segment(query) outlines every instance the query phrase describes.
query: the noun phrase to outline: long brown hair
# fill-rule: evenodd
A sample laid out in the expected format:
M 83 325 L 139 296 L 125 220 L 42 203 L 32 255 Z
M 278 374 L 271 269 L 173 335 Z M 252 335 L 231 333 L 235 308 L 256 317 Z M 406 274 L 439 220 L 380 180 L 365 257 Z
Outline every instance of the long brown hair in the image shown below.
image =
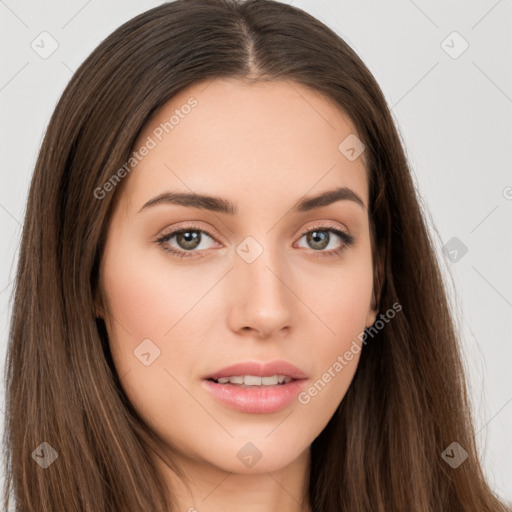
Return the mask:
M 479 461 L 456 330 L 439 267 L 401 142 L 381 89 L 363 62 L 337 34 L 302 10 L 272 0 L 178 0 L 147 11 L 122 25 L 99 45 L 74 74 L 55 109 L 41 147 L 30 188 L 19 257 L 6 365 L 5 484 L 4 511 L 13 499 L 18 512 L 173 511 L 165 486 L 148 454 L 153 436 L 126 398 L 112 364 L 104 322 L 95 317 L 95 299 L 106 224 L 118 189 L 99 199 L 96 192 L 127 162 L 137 137 L 152 115 L 180 90 L 200 80 L 230 77 L 242 80 L 289 80 L 320 92 L 350 116 L 364 145 L 369 185 L 369 203 L 376 258 L 383 272 L 378 273 L 379 311 L 386 311 L 398 300 L 404 310 L 365 345 L 352 384 L 328 425 L 313 443 L 309 498 L 314 512 L 465 511 L 492 512 L 507 510 L 486 482 Z M 453 469 L 440 454 L 455 441 L 468 453 L 468 459 Z M 50 461 L 57 457 L 46 469 L 37 463 L 38 456 Z

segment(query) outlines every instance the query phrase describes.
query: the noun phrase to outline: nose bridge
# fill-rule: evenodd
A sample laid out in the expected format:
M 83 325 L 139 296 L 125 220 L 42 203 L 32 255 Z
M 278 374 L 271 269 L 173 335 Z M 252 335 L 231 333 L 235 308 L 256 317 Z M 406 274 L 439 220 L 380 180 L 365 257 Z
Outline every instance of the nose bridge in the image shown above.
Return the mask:
M 283 327 L 290 324 L 293 295 L 285 284 L 287 279 L 286 264 L 284 257 L 278 244 L 273 244 L 271 236 L 258 235 L 258 239 L 254 236 L 247 236 L 236 248 L 236 255 L 232 279 L 234 279 L 236 290 L 236 299 L 234 306 L 239 309 L 239 319 L 245 326 L 267 331 Z
M 285 265 L 283 267 L 283 255 L 279 252 L 280 248 L 276 246 L 271 246 L 273 238 L 267 235 L 263 241 L 260 235 L 259 240 L 251 236 L 247 236 L 236 248 L 237 255 L 235 267 L 237 278 L 246 281 L 246 285 L 253 288 L 254 294 L 273 295 L 282 295 L 284 286 L 282 282 L 278 277 Z

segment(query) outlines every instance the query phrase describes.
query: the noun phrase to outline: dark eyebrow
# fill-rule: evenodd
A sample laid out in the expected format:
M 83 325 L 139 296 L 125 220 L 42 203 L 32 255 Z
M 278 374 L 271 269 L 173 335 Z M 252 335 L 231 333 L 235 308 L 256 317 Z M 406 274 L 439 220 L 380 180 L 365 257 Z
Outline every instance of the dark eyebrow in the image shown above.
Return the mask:
M 309 198 L 301 199 L 296 203 L 292 209 L 292 211 L 296 211 L 301 212 L 313 210 L 325 206 L 327 206 L 335 202 L 342 200 L 349 200 L 354 202 L 361 206 L 366 211 L 366 206 L 363 200 L 353 190 L 346 187 L 340 187 L 335 189 L 321 193 L 315 196 Z
M 139 212 L 149 207 L 159 204 L 175 204 L 187 207 L 191 207 L 233 215 L 237 213 L 237 205 L 229 200 L 212 196 L 194 193 L 166 192 L 155 197 L 146 202 Z M 290 211 L 295 212 L 302 212 L 314 210 L 341 200 L 349 200 L 358 204 L 366 211 L 366 207 L 362 199 L 352 190 L 346 187 L 340 187 L 338 188 L 324 192 L 312 197 L 299 199 Z

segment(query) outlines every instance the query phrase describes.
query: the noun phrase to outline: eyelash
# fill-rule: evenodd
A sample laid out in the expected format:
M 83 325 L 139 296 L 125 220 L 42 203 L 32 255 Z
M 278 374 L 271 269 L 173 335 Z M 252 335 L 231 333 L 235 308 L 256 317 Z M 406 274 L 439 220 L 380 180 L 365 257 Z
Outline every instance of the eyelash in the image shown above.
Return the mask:
M 339 256 L 344 250 L 353 245 L 355 240 L 353 236 L 348 233 L 333 226 L 323 225 L 315 225 L 302 232 L 299 239 L 305 235 L 313 231 L 325 231 L 335 233 L 343 242 L 342 246 L 337 249 L 326 251 L 318 251 L 312 250 L 313 254 L 313 257 L 332 257 Z M 202 252 L 200 251 L 181 251 L 164 244 L 167 242 L 173 237 L 178 234 L 189 231 L 195 231 L 205 233 L 213 239 L 216 239 L 209 231 L 194 225 L 189 225 L 170 232 L 158 238 L 156 242 L 163 250 L 170 253 L 174 256 L 182 258 L 189 257 L 203 257 L 193 255 L 194 252 Z

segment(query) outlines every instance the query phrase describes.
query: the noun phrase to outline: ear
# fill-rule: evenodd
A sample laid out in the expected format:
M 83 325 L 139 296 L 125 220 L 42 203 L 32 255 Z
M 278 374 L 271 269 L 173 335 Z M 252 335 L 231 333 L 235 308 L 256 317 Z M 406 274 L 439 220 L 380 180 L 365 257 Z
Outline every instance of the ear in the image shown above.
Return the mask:
M 94 295 L 94 300 L 95 316 L 98 320 L 100 318 L 104 320 L 105 319 L 104 314 L 104 308 L 103 303 L 99 289 L 97 289 Z
M 100 318 L 104 320 L 104 317 L 102 311 L 96 305 L 95 315 L 97 319 L 101 319 Z
M 366 323 L 366 327 L 370 327 L 375 322 L 380 306 L 382 287 L 384 280 L 384 250 L 381 251 L 377 251 L 377 255 L 374 259 L 373 270 L 373 288 L 370 308 L 368 312 Z

